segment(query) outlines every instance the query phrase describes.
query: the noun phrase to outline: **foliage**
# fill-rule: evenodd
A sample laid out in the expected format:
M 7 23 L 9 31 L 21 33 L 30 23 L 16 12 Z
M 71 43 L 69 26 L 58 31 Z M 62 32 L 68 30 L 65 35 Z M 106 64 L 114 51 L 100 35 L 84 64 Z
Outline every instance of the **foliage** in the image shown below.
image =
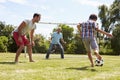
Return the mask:
M 100 6 L 99 5 L 98 11 L 99 9 L 99 14 L 98 15 L 101 21 L 102 25 L 101 27 L 105 29 L 106 32 L 109 32 L 109 30 L 108 30 L 110 25 L 115 23 L 115 22 L 120 20 L 119 18 L 120 16 L 120 4 L 119 0 L 115 0 L 113 3 L 113 5 L 112 3 L 109 9 L 105 4 L 104 6 L 104 4 Z
M 12 31 L 14 30 L 15 26 L 11 25 L 7 25 L 3 22 L 0 22 L 0 36 L 6 36 L 8 40 L 7 44 L 6 42 L 7 46 L 6 44 L 7 50 L 7 51 L 11 52 L 15 52 L 17 48 L 16 43 L 15 43 L 13 38 L 12 35 Z
M 5 36 L 0 36 L 0 52 L 7 52 L 7 48 L 8 38 Z
M 116 21 L 120 21 L 120 1 L 119 0 L 115 0 L 111 6 L 110 7 L 110 11 L 109 9 L 110 14 L 111 22 L 115 23 Z
M 114 52 L 114 54 L 119 55 L 120 53 L 120 24 L 115 26 L 117 27 L 116 28 L 113 32 L 114 39 L 113 37 L 112 41 L 112 48 Z
M 5 25 L 3 29 L 2 30 L 2 34 L 5 36 L 10 38 L 12 34 L 13 29 L 14 31 L 14 26 L 12 25 Z
M 113 50 L 109 48 L 107 48 L 103 46 L 101 46 L 100 49 L 99 53 L 102 55 L 115 55 L 113 52 Z
M 71 54 L 75 53 L 76 48 L 77 48 L 73 42 L 69 44 L 67 49 L 66 52 L 67 53 Z
M 5 26 L 5 23 L 0 21 L 0 36 L 4 35 L 2 33 L 2 32 Z
M 45 53 L 47 50 L 47 42 L 44 37 L 40 34 L 36 34 L 34 38 L 35 44 L 35 46 L 33 48 L 33 52 L 36 53 Z
M 73 33 L 74 29 L 73 28 L 69 26 L 64 24 L 61 24 L 58 26 L 62 28 L 63 37 L 65 41 L 69 44 L 71 42 L 72 42 L 73 37 Z
M 75 47 L 76 45 L 75 53 L 78 54 L 85 54 L 86 52 L 86 50 L 82 41 L 82 37 L 81 39 L 80 35 L 78 31 L 75 35 L 74 42 Z
M 119 25 L 120 26 L 119 24 L 120 18 L 119 19 L 120 15 L 120 4 L 119 0 L 115 0 L 113 3 L 113 5 L 112 3 L 109 9 L 106 5 L 103 5 L 99 6 L 98 10 L 99 8 L 99 14 L 98 14 L 102 24 L 102 26 L 101 26 L 103 30 L 105 30 L 107 32 L 113 32 L 113 36 L 116 36 L 112 39 L 112 43 L 110 39 L 106 38 L 107 40 L 107 44 L 106 41 L 104 45 L 106 45 L 107 47 L 104 46 L 104 48 L 109 50 L 111 48 L 112 49 L 114 49 L 109 51 L 115 51 L 109 54 L 113 54 L 118 55 L 120 52 L 118 52 L 119 48 L 118 50 L 119 46 L 118 48 L 119 44 L 119 40 L 118 37 L 120 37 L 119 33 L 119 29 L 117 28 L 114 30 L 115 25 Z M 102 53 L 104 53 L 103 51 Z
M 8 43 L 7 47 L 9 52 L 16 52 L 17 48 L 17 46 L 14 40 L 12 34 L 13 36 L 12 31 L 14 30 L 15 26 L 11 25 L 6 25 L 3 30 L 3 34 L 7 37 L 8 37 Z
M 107 6 L 106 5 L 103 5 L 99 6 L 98 10 L 99 8 L 99 14 L 98 15 L 101 21 L 102 25 L 103 26 L 101 26 L 103 30 L 105 27 L 105 31 L 108 32 L 108 31 L 110 24 L 109 16 L 110 14 Z

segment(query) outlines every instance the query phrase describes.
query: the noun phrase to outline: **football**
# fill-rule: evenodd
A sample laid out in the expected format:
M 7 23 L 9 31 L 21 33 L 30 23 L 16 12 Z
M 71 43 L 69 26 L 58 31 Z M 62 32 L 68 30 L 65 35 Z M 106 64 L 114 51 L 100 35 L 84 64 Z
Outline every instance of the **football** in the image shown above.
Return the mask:
M 96 59 L 95 61 L 95 65 L 98 66 L 103 66 L 103 62 L 104 64 L 103 60 Z

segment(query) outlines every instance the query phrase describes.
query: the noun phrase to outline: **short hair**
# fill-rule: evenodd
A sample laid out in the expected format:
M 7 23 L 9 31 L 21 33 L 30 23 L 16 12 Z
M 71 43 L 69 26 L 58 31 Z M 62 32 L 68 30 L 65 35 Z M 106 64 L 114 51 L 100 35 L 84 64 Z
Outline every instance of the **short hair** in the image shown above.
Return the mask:
M 94 20 L 94 19 L 97 20 L 97 15 L 95 14 L 91 14 L 89 17 L 89 19 Z
M 55 29 L 58 30 L 62 31 L 62 29 L 63 28 L 59 27 Z
M 33 18 L 36 17 L 38 17 L 42 15 L 38 13 L 34 13 Z

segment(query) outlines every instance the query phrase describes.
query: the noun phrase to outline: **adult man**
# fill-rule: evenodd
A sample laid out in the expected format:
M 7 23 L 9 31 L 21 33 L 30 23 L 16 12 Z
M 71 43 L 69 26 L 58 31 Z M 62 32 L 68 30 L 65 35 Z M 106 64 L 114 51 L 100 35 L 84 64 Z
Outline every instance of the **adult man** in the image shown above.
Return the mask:
M 106 32 L 99 29 L 98 30 L 98 26 L 96 22 L 97 18 L 98 17 L 94 14 L 92 14 L 89 16 L 89 20 L 86 22 L 80 23 L 82 24 L 77 25 L 78 30 L 80 31 L 83 42 L 85 47 L 88 54 L 89 59 L 91 63 L 91 66 L 94 67 L 94 65 L 91 52 L 91 47 L 94 51 L 95 56 L 96 54 L 97 59 L 102 60 L 102 58 L 100 54 L 99 53 L 99 49 L 98 45 L 96 41 L 95 35 L 95 31 L 102 33 L 108 36 L 112 37 L 112 35 Z M 81 30 L 80 28 L 81 26 Z
M 51 43 L 48 51 L 46 55 L 46 59 L 50 58 L 49 57 L 49 53 L 50 55 L 52 48 L 53 50 L 53 47 L 57 46 L 60 50 L 61 54 L 61 58 L 64 59 L 64 50 L 60 42 L 60 39 L 63 43 L 67 43 L 65 42 L 64 42 L 62 33 L 61 32 L 61 28 L 59 26 L 56 31 L 56 32 L 53 33 L 51 37 Z
M 34 13 L 32 20 L 25 20 L 20 24 L 18 28 L 14 30 L 13 35 L 14 39 L 16 43 L 19 48 L 17 50 L 15 58 L 15 61 L 17 64 L 18 60 L 19 55 L 20 57 L 21 52 L 24 48 L 24 46 L 27 46 L 27 51 L 29 56 L 29 60 L 30 62 L 34 62 L 32 58 L 32 46 L 34 46 L 35 45 L 33 39 L 34 29 L 35 31 L 36 27 L 35 23 L 38 23 L 40 21 L 41 15 L 37 13 Z M 27 37 L 27 33 L 29 36 L 29 40 Z

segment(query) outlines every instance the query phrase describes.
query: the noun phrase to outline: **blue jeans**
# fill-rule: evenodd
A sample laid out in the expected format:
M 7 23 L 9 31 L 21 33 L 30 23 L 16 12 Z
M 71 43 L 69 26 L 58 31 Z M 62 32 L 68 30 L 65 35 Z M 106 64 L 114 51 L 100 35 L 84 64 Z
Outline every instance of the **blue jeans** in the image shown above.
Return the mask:
M 60 51 L 62 60 L 64 57 L 64 50 L 62 45 L 60 44 L 53 44 L 51 43 L 48 50 L 46 55 L 46 59 L 48 59 L 51 52 L 54 47 L 57 46 L 58 49 L 59 47 Z

